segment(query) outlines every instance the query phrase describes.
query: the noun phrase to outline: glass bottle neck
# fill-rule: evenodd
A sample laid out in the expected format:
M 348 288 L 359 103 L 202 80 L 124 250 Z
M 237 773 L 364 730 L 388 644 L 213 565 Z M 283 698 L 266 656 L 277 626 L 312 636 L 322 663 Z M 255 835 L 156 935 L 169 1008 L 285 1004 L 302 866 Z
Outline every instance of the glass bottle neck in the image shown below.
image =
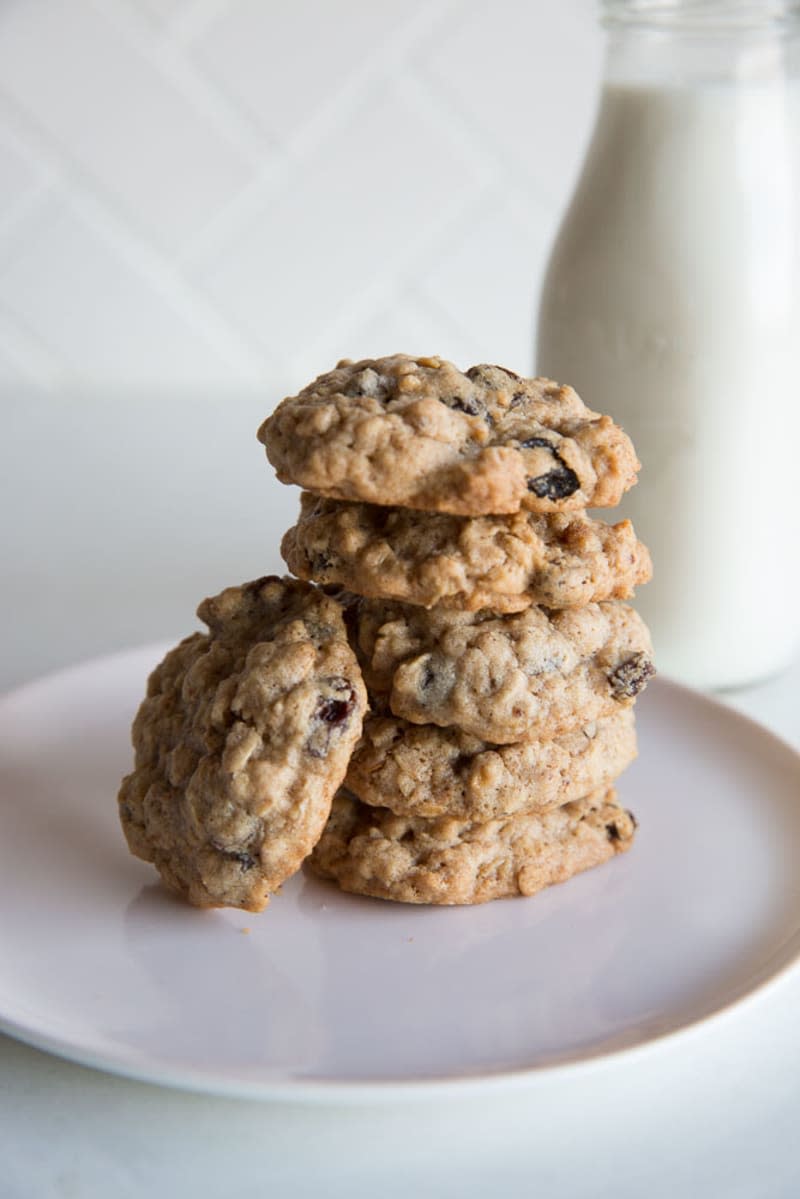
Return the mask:
M 602 20 L 608 32 L 605 80 L 615 83 L 677 86 L 705 83 L 740 82 L 767 82 L 800 76 L 800 3 L 791 0 L 654 0 L 602 0 Z

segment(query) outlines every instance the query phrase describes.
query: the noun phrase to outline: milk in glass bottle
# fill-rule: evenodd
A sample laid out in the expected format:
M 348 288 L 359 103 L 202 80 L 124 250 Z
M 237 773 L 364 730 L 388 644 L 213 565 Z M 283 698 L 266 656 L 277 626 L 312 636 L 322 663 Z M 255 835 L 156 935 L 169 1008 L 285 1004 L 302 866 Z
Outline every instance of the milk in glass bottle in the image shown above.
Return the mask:
M 703 0 L 609 0 L 601 7 L 608 36 L 606 71 L 596 126 L 581 177 L 553 250 L 541 299 L 536 370 L 575 387 L 590 407 L 610 414 L 631 435 L 643 465 L 639 481 L 620 507 L 652 552 L 655 576 L 636 601 L 652 631 L 660 670 L 699 686 L 729 687 L 768 676 L 788 664 L 800 643 L 800 144 L 800 4 Z

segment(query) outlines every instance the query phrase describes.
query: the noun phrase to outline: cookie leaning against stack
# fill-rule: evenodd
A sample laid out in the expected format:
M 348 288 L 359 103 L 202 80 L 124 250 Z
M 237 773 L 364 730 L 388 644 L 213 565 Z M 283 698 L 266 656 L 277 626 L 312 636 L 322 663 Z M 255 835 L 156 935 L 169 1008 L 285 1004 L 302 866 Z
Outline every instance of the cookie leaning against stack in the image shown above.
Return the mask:
M 441 359 L 402 356 L 342 364 L 278 407 L 258 433 L 281 480 L 303 486 L 300 520 L 284 537 L 281 551 L 291 570 L 305 580 L 339 587 L 372 707 L 323 835 L 309 859 L 313 869 L 349 891 L 407 902 L 459 904 L 536 891 L 629 849 L 636 822 L 618 804 L 611 783 L 637 754 L 631 706 L 654 669 L 648 629 L 625 601 L 651 574 L 650 558 L 627 520 L 610 526 L 587 516 L 585 507 L 613 506 L 635 481 L 638 463 L 630 440 L 611 420 L 587 409 L 572 389 L 543 379 L 525 380 L 497 366 L 477 366 L 463 373 Z
M 184 638 L 151 674 L 146 695 L 133 724 L 134 770 L 123 780 L 118 798 L 120 818 L 131 852 L 156 866 L 167 885 L 197 906 L 232 906 L 258 912 L 285 879 L 296 871 L 319 838 L 361 729 L 367 699 L 356 658 L 349 647 L 340 605 L 314 587 L 294 580 L 269 577 L 228 589 L 201 604 L 197 613 L 210 630 Z

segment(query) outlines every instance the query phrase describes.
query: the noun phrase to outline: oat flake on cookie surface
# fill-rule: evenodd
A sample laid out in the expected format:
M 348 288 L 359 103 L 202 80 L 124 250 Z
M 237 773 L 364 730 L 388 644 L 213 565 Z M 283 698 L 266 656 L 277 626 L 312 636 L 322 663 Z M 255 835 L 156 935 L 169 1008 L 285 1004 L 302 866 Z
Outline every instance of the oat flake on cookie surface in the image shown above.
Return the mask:
M 639 464 L 629 437 L 609 418 L 589 410 L 573 389 L 544 378 L 525 379 L 502 367 L 482 364 L 463 372 L 444 359 L 398 355 L 342 363 L 278 405 L 257 432 L 281 481 L 298 484 L 322 496 L 465 515 L 509 514 L 524 510 L 547 513 L 614 506 L 634 481 Z
M 267 577 L 226 591 L 199 604 L 198 615 L 210 632 L 191 635 L 170 651 L 153 672 L 133 726 L 135 769 L 121 782 L 119 814 L 131 852 L 156 866 L 168 886 L 198 906 L 230 906 L 258 912 L 285 879 L 295 872 L 317 841 L 361 730 L 367 699 L 359 668 L 347 641 L 340 605 L 314 587 L 296 580 Z

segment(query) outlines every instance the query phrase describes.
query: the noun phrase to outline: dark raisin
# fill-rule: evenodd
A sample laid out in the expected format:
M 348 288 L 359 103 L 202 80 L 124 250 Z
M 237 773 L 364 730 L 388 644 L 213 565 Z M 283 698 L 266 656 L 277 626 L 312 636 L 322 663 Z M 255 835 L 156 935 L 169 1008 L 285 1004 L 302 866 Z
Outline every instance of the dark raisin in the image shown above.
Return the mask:
M 312 716 L 310 733 L 305 748 L 312 757 L 325 757 L 338 733 L 344 729 L 355 707 L 355 692 L 350 683 L 344 678 L 333 678 L 324 681 L 328 689 L 341 693 L 341 698 L 329 696 L 320 696 Z
M 613 842 L 621 840 L 621 835 L 617 823 L 613 821 L 606 824 L 606 828 L 608 839 Z
M 257 860 L 250 854 L 245 851 L 236 851 L 226 854 L 235 860 L 239 863 L 243 870 L 249 870 L 254 868 L 257 864 Z
M 638 820 L 634 814 L 630 810 L 626 810 L 627 815 L 631 821 L 634 831 L 638 828 L 639 824 Z
M 333 564 L 332 560 L 326 553 L 320 552 L 314 552 L 311 556 L 311 572 L 313 576 L 323 574 L 331 568 Z
M 253 869 L 258 863 L 258 859 L 248 852 L 244 850 L 239 850 L 227 848 L 215 841 L 212 842 L 213 847 L 221 854 L 225 857 L 238 863 L 243 871 Z
M 340 723 L 347 718 L 352 709 L 352 702 L 344 700 L 338 700 L 328 699 L 319 706 L 315 714 L 316 718 L 326 723 L 332 724 L 336 724 Z
M 435 680 L 436 674 L 431 664 L 430 659 L 425 662 L 420 678 L 420 686 L 423 690 L 427 690 L 431 687 Z
M 520 442 L 520 449 L 545 448 L 551 453 L 557 464 L 553 469 L 542 475 L 528 479 L 527 488 L 541 498 L 556 500 L 565 498 L 573 494 L 579 487 L 579 481 L 575 472 L 564 463 L 553 444 L 547 439 L 539 436 L 535 436 Z
M 439 397 L 441 402 L 453 410 L 461 411 L 468 415 L 480 417 L 484 419 L 488 419 L 488 413 L 485 405 L 475 397 L 468 397 L 450 396 L 448 397 Z
M 565 498 L 573 494 L 579 487 L 578 477 L 572 469 L 562 464 L 544 475 L 528 479 L 527 484 L 528 490 L 534 493 L 540 498 L 547 498 L 551 500 L 557 500 Z
M 609 674 L 609 682 L 613 694 L 617 699 L 630 698 L 636 697 L 646 685 L 648 679 L 656 673 L 654 665 L 647 655 L 641 652 L 637 652 L 618 666 Z

